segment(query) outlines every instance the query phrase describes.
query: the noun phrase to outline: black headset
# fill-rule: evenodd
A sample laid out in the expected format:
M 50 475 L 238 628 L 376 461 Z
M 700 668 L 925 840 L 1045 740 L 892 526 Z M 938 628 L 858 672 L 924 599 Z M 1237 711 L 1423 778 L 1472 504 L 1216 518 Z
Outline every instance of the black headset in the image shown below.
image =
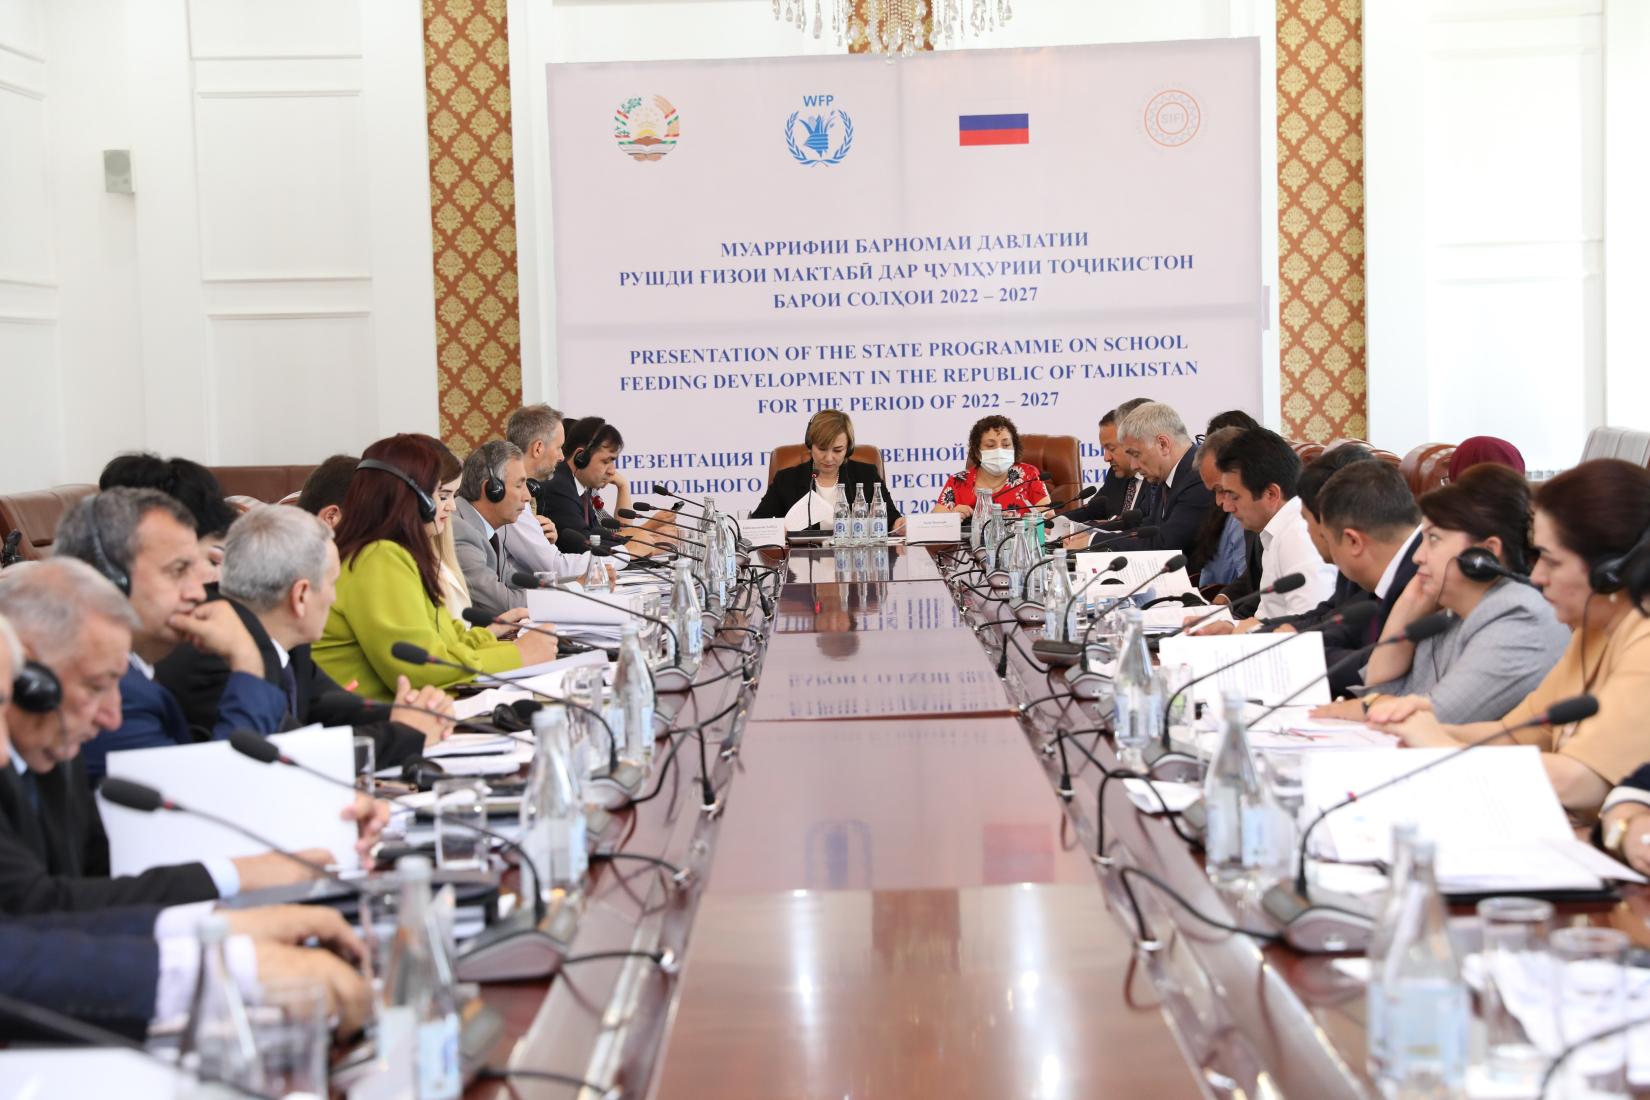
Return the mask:
M 487 479 L 483 483 L 483 493 L 486 499 L 493 503 L 502 502 L 506 494 L 506 487 L 500 475 L 496 466 L 489 466 Z
M 386 473 L 403 482 L 414 494 L 421 520 L 426 523 L 434 522 L 437 514 L 437 506 L 431 495 L 404 472 L 390 464 L 370 459 L 363 459 L 356 465 L 356 470 L 374 470 Z
M 604 434 L 609 431 L 609 424 L 602 417 L 592 417 L 579 421 L 580 435 L 586 423 L 593 422 L 595 427 L 591 429 L 588 440 L 575 450 L 571 464 L 576 468 L 582 470 L 588 467 L 595 450 L 599 449 L 598 444 Z
M 116 566 L 106 552 L 100 530 L 99 506 L 101 494 L 93 495 L 89 511 L 89 521 L 94 568 L 118 588 L 121 593 L 129 598 L 131 594 L 131 580 L 127 570 Z
M 33 660 L 25 662 L 13 680 L 12 689 L 12 702 L 22 711 L 32 714 L 46 714 L 56 711 L 62 703 L 62 690 L 60 681 L 50 668 Z
M 1650 527 L 1647 527 L 1632 546 L 1624 554 L 1599 559 L 1591 564 L 1589 572 L 1589 583 L 1594 592 L 1606 595 L 1616 593 L 1625 587 L 1626 581 L 1624 575 L 1635 559 L 1650 543 Z

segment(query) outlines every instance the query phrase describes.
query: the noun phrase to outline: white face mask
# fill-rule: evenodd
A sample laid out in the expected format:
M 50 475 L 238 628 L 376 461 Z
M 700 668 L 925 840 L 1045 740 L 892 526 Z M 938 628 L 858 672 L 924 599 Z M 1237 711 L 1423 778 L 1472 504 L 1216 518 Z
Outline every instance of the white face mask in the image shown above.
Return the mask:
M 1012 466 L 1014 462 L 1014 451 L 1010 448 L 982 450 L 980 457 L 980 467 L 987 472 L 995 476 L 1005 474 Z

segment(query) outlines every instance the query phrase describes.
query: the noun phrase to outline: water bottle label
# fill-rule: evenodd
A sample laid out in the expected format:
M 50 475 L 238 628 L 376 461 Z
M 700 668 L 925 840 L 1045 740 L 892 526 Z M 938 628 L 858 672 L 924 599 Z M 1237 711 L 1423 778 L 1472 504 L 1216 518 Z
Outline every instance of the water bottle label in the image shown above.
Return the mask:
M 1242 865 L 1246 868 L 1259 868 L 1271 866 L 1274 861 L 1276 830 L 1271 808 L 1263 804 L 1251 804 L 1242 807 L 1240 818 Z
M 695 616 L 687 627 L 687 644 L 690 656 L 701 653 L 703 649 L 703 623 L 701 617 Z
M 581 811 L 559 820 L 547 821 L 547 833 L 550 857 L 546 866 L 550 882 L 558 884 L 578 883 L 584 876 L 588 863 L 586 819 Z
M 1461 983 L 1441 978 L 1404 980 L 1387 987 L 1383 1028 L 1390 1079 L 1400 1082 L 1416 1076 L 1446 1084 L 1459 1084 L 1465 1076 L 1468 1054 L 1468 1028 L 1470 1008 L 1466 988 Z
M 1008 590 L 1011 597 L 1017 599 L 1021 597 L 1023 590 L 1023 578 L 1019 570 L 1010 570 L 1008 573 Z
M 418 1074 L 417 1093 L 420 1100 L 455 1100 L 460 1095 L 462 1080 L 459 1063 L 459 1021 L 456 1013 L 419 1024 L 417 1043 Z
M 852 534 L 855 539 L 863 539 L 867 532 L 867 521 L 864 516 L 854 517 L 852 524 Z
M 632 701 L 627 720 L 631 750 L 637 758 L 647 762 L 651 760 L 655 742 L 654 719 L 654 706 L 651 701 L 638 697 Z
M 833 529 L 833 533 L 836 539 L 841 540 L 847 538 L 849 533 L 849 523 L 846 517 L 837 517 L 834 522 Z

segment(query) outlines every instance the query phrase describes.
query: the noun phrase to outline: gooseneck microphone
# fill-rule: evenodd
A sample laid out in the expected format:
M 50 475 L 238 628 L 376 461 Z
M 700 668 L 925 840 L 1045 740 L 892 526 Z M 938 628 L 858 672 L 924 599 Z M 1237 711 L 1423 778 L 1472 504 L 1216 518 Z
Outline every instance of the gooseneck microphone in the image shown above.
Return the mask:
M 1272 594 L 1284 594 L 1300 589 L 1306 582 L 1305 575 L 1297 572 L 1284 575 L 1270 585 L 1213 610 L 1165 634 L 1163 638 L 1172 638 L 1202 625 L 1225 611 L 1233 612 L 1233 619 L 1239 618 L 1234 612 L 1239 608 L 1249 608 L 1257 605 L 1264 596 Z
M 1082 647 L 1064 636 L 1053 639 L 1041 639 L 1033 643 L 1033 652 L 1037 658 L 1049 664 L 1059 663 L 1063 667 L 1069 667 L 1081 656 Z M 1074 590 L 1062 608 L 1059 620 L 1063 636 L 1072 609 L 1085 592 L 1103 577 L 1127 569 L 1128 559 L 1120 554 L 1092 575 Z
M 98 788 L 104 799 L 112 804 L 140 812 L 151 813 L 161 810 L 185 814 L 205 820 L 247 838 L 311 872 L 317 877 L 324 878 L 359 894 L 360 885 L 343 878 L 322 865 L 280 847 L 267 838 L 237 823 L 210 812 L 180 804 L 166 797 L 156 788 L 119 777 L 108 776 Z
M 1176 699 L 1197 684 L 1227 671 L 1246 662 L 1262 656 L 1303 636 L 1324 630 L 1332 626 L 1349 625 L 1356 628 L 1372 621 L 1379 609 L 1379 604 L 1373 600 L 1361 600 L 1343 608 L 1316 624 L 1278 639 L 1270 645 L 1254 650 L 1191 679 L 1169 696 L 1165 706 L 1165 714 L 1169 713 Z M 1250 595 L 1258 599 L 1259 592 Z
M 1057 510 L 1079 502 L 1088 500 L 1099 491 L 1099 486 L 1091 485 L 1083 489 L 1076 495 L 1067 499 L 1059 501 L 1054 501 L 1044 507 L 1051 511 Z M 1045 520 L 1045 527 L 1051 526 L 1049 520 Z
M 518 572 L 513 575 L 511 582 L 514 587 L 525 589 L 535 588 L 556 590 L 568 595 L 594 603 L 605 608 L 635 617 L 659 625 L 671 639 L 673 644 L 672 652 L 680 655 L 679 637 L 671 625 L 663 619 L 594 597 L 566 586 L 577 581 L 571 578 L 546 581 L 531 572 Z
M 432 665 L 460 670 L 501 686 L 522 690 L 547 703 L 581 711 L 594 717 L 606 729 L 609 745 L 609 776 L 616 776 L 618 771 L 617 741 L 614 731 L 599 710 L 571 700 L 554 696 L 531 687 L 520 681 L 512 681 L 477 668 L 435 657 L 422 647 L 406 641 L 398 641 L 391 646 L 391 654 L 395 659 L 414 665 Z
M 355 791 L 353 782 L 340 779 L 296 760 L 282 752 L 276 744 L 261 734 L 245 729 L 231 731 L 228 744 L 238 753 L 262 764 L 279 764 L 294 768 L 331 785 Z M 540 871 L 518 842 L 499 833 L 463 820 L 454 819 L 451 823 L 476 834 L 494 840 L 514 852 L 531 874 L 534 901 L 535 923 L 542 922 L 545 912 L 545 903 L 542 895 Z M 405 797 L 386 797 L 386 801 L 405 806 Z
M 1310 835 L 1325 818 L 1345 807 L 1451 761 L 1472 750 L 1531 727 L 1568 725 L 1594 716 L 1600 708 L 1595 696 L 1582 694 L 1552 704 L 1545 712 L 1511 727 L 1505 726 L 1399 775 L 1379 783 L 1359 793 L 1354 793 L 1318 812 L 1303 830 L 1297 843 L 1294 884 L 1280 883 L 1268 889 L 1262 899 L 1262 908 L 1282 925 L 1289 944 L 1304 951 L 1341 951 L 1366 947 L 1372 924 L 1367 916 L 1313 903 L 1309 893 L 1307 867 Z
M 471 625 L 485 628 L 494 625 L 508 626 L 553 638 L 558 642 L 558 654 L 572 655 L 592 651 L 596 648 L 576 641 L 553 631 L 521 621 L 512 621 L 490 616 L 477 607 L 472 606 L 463 609 L 461 617 Z M 533 574 L 518 574 L 517 576 L 537 576 Z
M 1128 600 L 1159 578 L 1184 568 L 1187 562 L 1186 556 L 1178 553 L 1163 562 L 1156 572 L 1145 578 L 1119 598 L 1122 602 Z M 1088 639 L 1100 620 L 1097 619 L 1086 628 L 1080 645 L 1086 650 Z
M 1530 577 L 1503 566 L 1493 553 L 1483 547 L 1471 547 L 1461 553 L 1454 560 L 1461 574 L 1468 579 L 1479 582 L 1491 582 L 1501 577 L 1524 585 L 1535 586 Z
M 1374 650 L 1402 642 L 1415 643 L 1440 634 L 1447 630 L 1457 621 L 1451 612 L 1440 611 L 1425 616 L 1406 626 L 1402 632 L 1394 637 L 1374 642 L 1355 650 L 1328 666 L 1325 671 L 1298 687 L 1284 698 L 1261 713 L 1254 721 L 1258 723 L 1289 704 L 1312 686 L 1367 658 Z

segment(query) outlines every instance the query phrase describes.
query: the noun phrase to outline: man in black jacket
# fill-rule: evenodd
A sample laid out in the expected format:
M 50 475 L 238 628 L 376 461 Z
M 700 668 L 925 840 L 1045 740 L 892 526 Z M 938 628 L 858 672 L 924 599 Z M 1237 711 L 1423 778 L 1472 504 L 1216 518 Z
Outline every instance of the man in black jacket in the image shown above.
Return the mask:
M 12 691 L 0 729 L 10 728 L 10 745 L 0 736 L 0 912 L 15 913 L 84 910 L 136 904 L 180 904 L 231 896 L 237 892 L 301 881 L 308 873 L 288 859 L 275 853 L 154 868 L 138 875 L 111 878 L 108 840 L 79 756 L 81 745 L 121 723 L 119 680 L 126 670 L 135 615 L 120 591 L 80 561 L 55 559 L 9 569 L 0 580 L 0 612 L 12 625 L 28 658 L 38 663 L 34 678 L 54 680 L 56 700 L 37 690 Z M 310 849 L 305 858 L 330 863 L 331 853 Z
M 557 546 L 565 555 L 589 551 L 594 536 L 601 539 L 603 544 L 611 547 L 617 530 L 603 527 L 603 511 L 616 515 L 619 510 L 629 510 L 633 504 L 627 479 L 617 470 L 617 459 L 625 444 L 617 428 L 600 417 L 593 416 L 566 422 L 565 456 L 548 481 L 541 483 L 537 498 L 539 513 L 552 521 L 557 532 Z M 624 548 L 631 557 L 645 557 L 672 548 L 667 538 L 656 543 L 647 539 L 647 531 L 655 530 L 665 535 L 673 533 L 668 512 L 650 520 L 641 527 L 626 527 L 624 533 L 635 536 Z
M 1091 501 L 1065 514 L 1075 523 L 1094 523 L 1113 518 L 1129 510 L 1150 511 L 1154 505 L 1155 488 L 1135 467 L 1121 446 L 1118 436 L 1118 423 L 1136 408 L 1151 402 L 1145 398 L 1136 398 L 1122 403 L 1116 409 L 1107 411 L 1099 421 L 1099 441 L 1102 457 L 1107 466 L 1107 476 Z M 1067 547 L 1087 545 L 1087 538 L 1080 534 Z
M 1215 497 L 1203 483 L 1196 466 L 1196 448 L 1179 414 L 1167 404 L 1150 401 L 1127 414 L 1117 428 L 1123 450 L 1135 467 L 1159 488 L 1156 503 L 1141 523 L 1157 528 L 1155 534 L 1108 542 L 1104 548 L 1109 551 L 1175 550 L 1188 553 L 1193 549 L 1200 529 Z M 1189 560 L 1188 569 L 1195 572 L 1203 563 Z
M 253 509 L 234 523 L 227 538 L 220 590 L 251 634 L 263 659 L 265 680 L 284 691 L 289 704 L 282 728 L 288 730 L 313 725 L 354 727 L 357 734 L 373 738 L 378 767 L 394 766 L 420 755 L 426 746 L 444 738 L 451 728 L 452 701 L 437 687 L 413 690 L 402 676 L 394 710 L 362 699 L 341 686 L 314 662 L 309 646 L 322 634 L 334 598 L 341 564 L 329 529 L 321 520 L 293 507 L 268 506 Z M 203 740 L 217 711 L 229 670 L 219 657 L 185 645 L 157 666 L 157 680 L 177 697 Z

